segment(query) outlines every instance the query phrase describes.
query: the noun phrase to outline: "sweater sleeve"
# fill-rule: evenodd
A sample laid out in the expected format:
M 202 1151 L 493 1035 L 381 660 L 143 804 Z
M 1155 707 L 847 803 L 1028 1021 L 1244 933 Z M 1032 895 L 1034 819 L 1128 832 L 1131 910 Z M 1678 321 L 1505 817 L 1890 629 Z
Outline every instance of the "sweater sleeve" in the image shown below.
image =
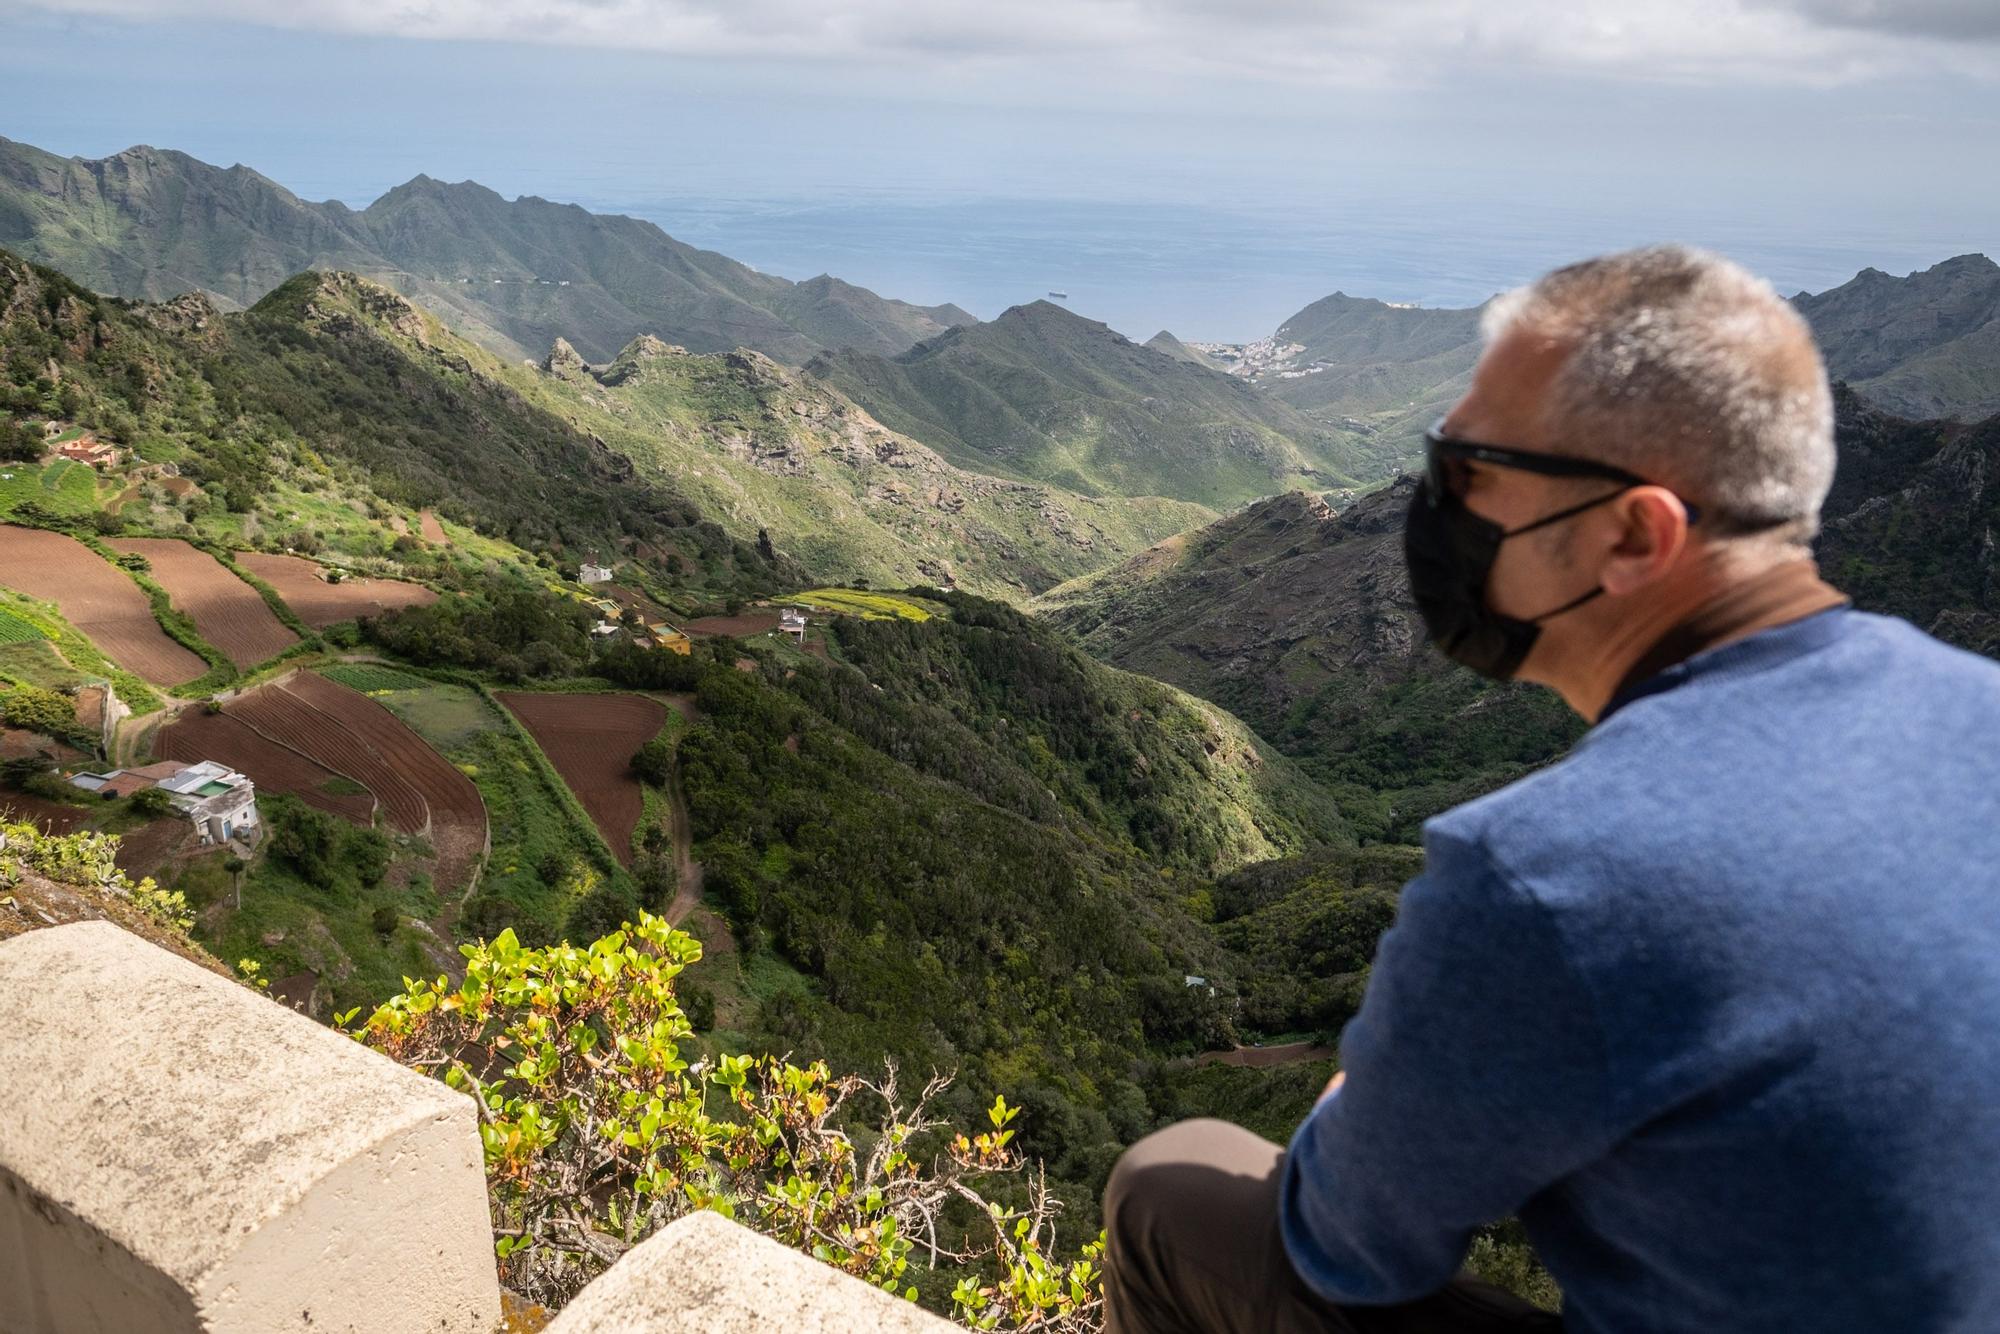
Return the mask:
M 1534 1194 L 1602 1154 L 1616 1139 L 1607 1115 L 1604 1047 L 1590 997 L 1568 962 L 1546 907 L 1503 876 L 1478 847 L 1431 831 L 1425 872 L 1403 892 L 1397 922 L 1381 941 L 1361 1010 L 1341 1035 L 1342 1089 L 1315 1108 L 1293 1137 L 1280 1198 L 1282 1235 L 1291 1261 L 1307 1284 L 1332 1301 L 1371 1305 L 1412 1300 L 1436 1291 L 1454 1275 L 1478 1226 L 1509 1214 Z

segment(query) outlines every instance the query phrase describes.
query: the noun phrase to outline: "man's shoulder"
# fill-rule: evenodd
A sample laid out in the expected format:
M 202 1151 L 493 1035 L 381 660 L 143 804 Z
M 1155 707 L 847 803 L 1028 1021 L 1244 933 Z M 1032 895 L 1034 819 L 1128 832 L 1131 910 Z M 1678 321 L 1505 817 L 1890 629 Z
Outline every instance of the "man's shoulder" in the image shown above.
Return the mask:
M 1758 635 L 1693 659 L 1681 684 L 1635 701 L 1587 734 L 1563 759 L 1493 792 L 1436 816 L 1425 827 L 1426 839 L 1477 848 L 1503 874 L 1603 860 L 1611 847 L 1651 856 L 1654 837 L 1686 840 L 1695 826 L 1727 815 L 1711 806 L 1743 783 L 1790 773 L 1793 791 L 1824 788 L 1838 798 L 1848 775 L 1866 773 L 1869 760 L 1895 765 L 1929 736 L 1932 754 L 1971 744 L 1983 755 L 2000 756 L 2000 663 L 1941 641 L 1899 618 L 1842 610 L 1817 627 L 1779 627 L 1774 635 L 1816 636 L 1815 652 L 1790 651 Z

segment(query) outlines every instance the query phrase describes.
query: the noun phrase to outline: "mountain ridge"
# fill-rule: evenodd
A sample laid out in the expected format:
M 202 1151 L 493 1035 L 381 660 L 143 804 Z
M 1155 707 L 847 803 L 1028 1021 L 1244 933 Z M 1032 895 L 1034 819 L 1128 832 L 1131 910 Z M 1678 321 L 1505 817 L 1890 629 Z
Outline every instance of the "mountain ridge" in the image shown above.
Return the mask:
M 221 169 L 177 150 L 138 146 L 101 159 L 67 158 L 0 137 L 0 244 L 112 295 L 157 301 L 199 287 L 227 308 L 247 307 L 286 277 L 309 268 L 340 268 L 373 278 L 419 299 L 492 349 L 523 359 L 562 335 L 600 359 L 643 331 L 711 352 L 746 345 L 798 364 L 829 343 L 849 342 L 893 352 L 972 317 L 955 306 L 918 307 L 836 280 L 799 294 L 799 285 L 676 240 L 650 222 L 524 195 L 511 201 L 475 181 L 448 183 L 422 172 L 358 210 L 337 201 L 310 202 L 242 163 Z
M 1895 414 L 1914 419 L 1950 417 L 1971 422 L 2000 413 L 2000 265 L 1981 253 L 1966 253 L 1900 277 L 1867 267 L 1846 283 L 1819 293 L 1799 293 L 1792 301 L 1812 325 L 1832 375 Z
M 1063 486 L 1089 494 L 1162 495 L 1212 506 L 1236 503 L 1292 485 L 1356 486 L 1384 472 L 1367 447 L 1345 433 L 1308 420 L 1236 378 L 1142 345 L 1045 299 L 1012 307 L 987 323 L 950 329 L 893 358 L 847 349 L 823 354 L 807 365 L 808 372 L 835 385 L 880 420 L 929 444 L 960 465 Z

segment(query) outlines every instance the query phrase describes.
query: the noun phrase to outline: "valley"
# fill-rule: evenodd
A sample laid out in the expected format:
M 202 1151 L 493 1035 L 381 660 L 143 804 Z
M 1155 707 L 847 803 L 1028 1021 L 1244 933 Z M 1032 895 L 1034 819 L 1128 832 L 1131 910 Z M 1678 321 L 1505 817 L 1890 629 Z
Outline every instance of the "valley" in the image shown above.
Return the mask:
M 1479 309 L 1425 309 L 1333 293 L 1250 345 L 1130 339 L 1044 300 L 977 322 L 956 307 L 902 304 L 827 277 L 789 284 L 635 222 L 420 176 L 361 210 L 305 202 L 254 172 L 149 149 L 83 162 L 0 140 L 0 354 L 0 807 L 45 829 L 119 834 L 131 869 L 186 897 L 195 939 L 319 1019 L 375 1007 L 419 977 L 461 977 L 472 941 L 587 944 L 650 911 L 689 926 L 708 951 L 679 989 L 702 1051 L 790 1051 L 841 1070 L 955 1070 L 948 1112 L 963 1122 L 1000 1096 L 1025 1109 L 1018 1141 L 1076 1206 L 1063 1239 L 1093 1234 L 1096 1196 L 1120 1149 L 1169 1118 L 1212 1113 L 1284 1129 L 1312 1099 L 1406 881 L 1420 870 L 1423 820 L 1560 758 L 1583 730 L 1552 695 L 1478 680 L 1429 649 L 1410 601 L 1400 541 L 1418 432 L 1461 391 L 1479 352 Z M 1799 303 L 1824 339 L 1839 389 L 1840 474 L 1818 549 L 1824 570 L 1858 600 L 1984 654 L 2000 654 L 1988 487 L 2000 442 L 1995 266 L 1969 255 L 1900 280 L 1873 272 Z M 255 784 L 260 823 L 210 837 L 157 786 L 204 760 Z

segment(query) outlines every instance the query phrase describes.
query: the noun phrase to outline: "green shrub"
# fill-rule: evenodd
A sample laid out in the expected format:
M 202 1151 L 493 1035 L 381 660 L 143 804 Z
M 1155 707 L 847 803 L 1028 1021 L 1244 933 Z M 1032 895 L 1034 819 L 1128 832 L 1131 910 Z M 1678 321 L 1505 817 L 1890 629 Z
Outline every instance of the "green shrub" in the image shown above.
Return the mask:
M 1079 1332 L 1098 1327 L 1101 1236 L 1068 1263 L 1051 1258 L 1056 1203 L 1031 1175 L 1020 1208 L 989 1201 L 980 1185 L 1022 1172 L 1026 1165 L 1013 1143 L 1018 1109 L 997 1098 L 980 1133 L 954 1133 L 933 1110 L 951 1082 L 934 1076 L 913 1099 L 900 1090 L 893 1066 L 879 1083 L 768 1057 L 726 1054 L 691 1065 L 682 1049 L 694 1030 L 676 995 L 679 974 L 702 956 L 699 942 L 648 914 L 587 946 L 525 949 L 508 930 L 488 944 L 467 945 L 465 982 L 421 982 L 378 1008 L 354 1031 L 371 1046 L 472 1094 L 482 1105 L 481 1130 L 502 1278 L 515 1292 L 559 1306 L 626 1249 L 688 1211 L 711 1209 L 871 1283 L 914 1299 L 913 1264 L 943 1266 L 953 1313 L 976 1328 Z M 498 1066 L 468 1053 L 506 1052 Z
M 664 787 L 671 777 L 676 747 L 675 741 L 671 737 L 661 736 L 649 740 L 634 755 L 630 763 L 633 773 L 642 781 L 657 787 Z
M 134 792 L 129 799 L 130 809 L 136 813 L 155 818 L 166 815 L 173 810 L 173 803 L 168 792 L 160 787 L 147 787 Z
M 22 683 L 0 691 L 0 717 L 10 726 L 53 736 L 66 736 L 75 730 L 75 705 L 69 698 L 57 692 Z

